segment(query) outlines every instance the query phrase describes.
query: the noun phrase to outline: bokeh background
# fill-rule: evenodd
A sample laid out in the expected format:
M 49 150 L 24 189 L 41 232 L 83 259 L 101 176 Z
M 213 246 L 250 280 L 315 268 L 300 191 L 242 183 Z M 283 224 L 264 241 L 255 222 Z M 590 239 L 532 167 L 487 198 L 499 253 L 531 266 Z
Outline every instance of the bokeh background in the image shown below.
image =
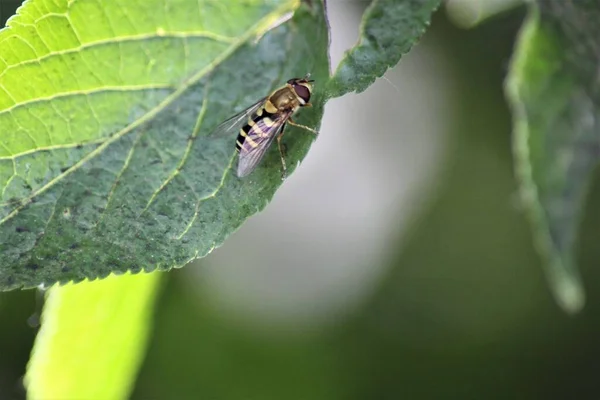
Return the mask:
M 582 313 L 572 317 L 561 312 L 552 300 L 517 197 L 512 169 L 510 117 L 502 89 L 516 35 L 526 11 L 521 4 L 472 27 L 467 0 L 455 0 L 435 15 L 431 28 L 417 47 L 366 92 L 328 102 L 320 136 L 299 169 L 285 183 L 266 210 L 252 218 L 215 253 L 183 269 L 166 274 L 157 307 L 152 339 L 132 397 L 136 399 L 392 399 L 467 398 L 532 399 L 599 398 L 600 386 L 597 373 L 600 362 L 600 268 L 599 225 L 600 187 L 593 190 L 581 230 L 580 259 L 589 302 Z M 42 303 L 34 291 L 0 293 L 0 399 L 23 399 L 22 377 L 36 331 L 33 323 Z M 367 2 L 329 0 L 333 66 L 357 39 L 359 21 Z M 20 1 L 0 0 L 0 27 Z M 493 0 L 496 12 L 515 0 Z

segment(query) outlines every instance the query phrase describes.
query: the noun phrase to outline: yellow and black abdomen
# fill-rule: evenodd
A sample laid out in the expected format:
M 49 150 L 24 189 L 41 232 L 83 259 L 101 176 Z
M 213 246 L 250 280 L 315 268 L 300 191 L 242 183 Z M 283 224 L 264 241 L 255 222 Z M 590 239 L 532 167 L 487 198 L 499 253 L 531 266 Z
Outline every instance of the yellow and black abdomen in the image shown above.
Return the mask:
M 267 112 L 265 108 L 261 107 L 249 118 L 248 123 L 241 128 L 236 141 L 236 148 L 238 152 L 244 151 L 247 152 L 257 147 L 262 142 L 273 134 L 275 122 L 277 119 L 275 114 Z

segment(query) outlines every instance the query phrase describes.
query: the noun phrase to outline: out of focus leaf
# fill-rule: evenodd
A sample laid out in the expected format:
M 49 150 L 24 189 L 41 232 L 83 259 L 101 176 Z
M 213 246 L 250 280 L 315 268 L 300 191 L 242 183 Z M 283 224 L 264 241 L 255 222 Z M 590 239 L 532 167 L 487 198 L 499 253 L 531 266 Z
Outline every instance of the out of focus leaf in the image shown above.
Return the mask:
M 26 375 L 26 383 L 29 399 L 124 399 L 128 397 L 144 354 L 157 286 L 161 274 L 156 272 L 149 274 L 111 276 L 106 279 L 77 285 L 71 284 L 50 289 L 42 317 L 42 327 L 37 337 Z
M 246 1 L 228 0 L 66 1 L 28 0 L 0 33 L 0 290 L 104 277 L 112 272 L 166 270 L 207 254 L 250 216 L 263 208 L 281 184 L 279 159 L 272 151 L 256 172 L 242 181 L 230 172 L 235 159 L 234 138 L 209 138 L 205 137 L 218 123 L 260 98 L 290 78 L 310 71 L 317 82 L 312 108 L 300 114 L 300 123 L 317 127 L 322 115 L 324 97 L 318 85 L 328 80 L 328 34 L 323 8 L 315 1 L 310 8 L 297 0 Z M 292 171 L 311 145 L 313 137 L 294 128 L 286 137 L 290 167 Z M 293 18 L 281 26 L 273 27 L 293 13 Z
M 431 19 L 431 15 L 440 4 L 440 0 L 373 0 L 363 15 L 359 41 L 344 57 L 328 85 L 328 97 L 338 97 L 350 92 L 362 92 L 378 77 L 382 76 L 389 67 L 396 65 L 403 54 L 407 53 L 423 34 Z
M 587 0 L 574 2 L 558 0 L 545 0 L 531 6 L 529 16 L 522 30 L 507 85 L 507 93 L 513 110 L 514 122 L 514 148 L 522 201 L 533 223 L 537 248 L 543 255 L 550 284 L 558 303 L 568 312 L 577 312 L 584 304 L 584 292 L 576 266 L 574 251 L 578 226 L 592 173 L 597 164 L 600 151 L 600 82 L 597 78 L 600 59 L 600 2 Z

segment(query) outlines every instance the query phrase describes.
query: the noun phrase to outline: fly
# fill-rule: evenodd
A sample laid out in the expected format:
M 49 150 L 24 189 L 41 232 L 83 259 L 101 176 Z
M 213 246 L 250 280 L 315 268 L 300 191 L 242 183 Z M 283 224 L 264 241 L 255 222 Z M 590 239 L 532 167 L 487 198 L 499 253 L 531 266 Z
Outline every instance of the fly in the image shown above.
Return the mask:
M 286 178 L 287 170 L 283 147 L 281 140 L 286 124 L 303 128 L 314 134 L 318 134 L 318 132 L 306 126 L 297 124 L 291 118 L 300 108 L 311 106 L 310 99 L 313 88 L 313 80 L 309 80 L 308 74 L 305 78 L 294 78 L 287 81 L 286 85 L 276 90 L 266 97 L 261 99 L 254 104 L 220 124 L 210 135 L 222 135 L 238 133 L 235 145 L 239 155 L 237 171 L 237 176 L 241 178 L 250 174 L 258 165 L 275 139 L 277 140 L 282 166 L 282 177 Z

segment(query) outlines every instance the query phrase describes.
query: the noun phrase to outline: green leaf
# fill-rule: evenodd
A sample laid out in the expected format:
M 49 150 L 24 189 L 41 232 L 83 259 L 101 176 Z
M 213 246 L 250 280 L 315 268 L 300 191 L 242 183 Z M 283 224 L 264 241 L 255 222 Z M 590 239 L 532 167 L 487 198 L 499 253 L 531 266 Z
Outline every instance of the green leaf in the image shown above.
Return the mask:
M 328 84 L 327 92 L 329 97 L 338 97 L 350 92 L 354 91 L 359 93 L 363 91 L 379 77 L 383 76 L 387 69 L 397 64 L 403 54 L 407 53 L 422 35 L 429 24 L 431 15 L 440 4 L 440 0 L 373 0 L 363 16 L 359 41 L 356 46 L 348 52 L 340 63 L 334 75 Z
M 128 398 L 145 352 L 154 300 L 161 273 L 111 276 L 103 280 L 53 288 L 49 290 L 42 318 L 42 326 L 35 343 L 25 379 L 29 399 L 123 399 Z
M 539 1 L 539 7 L 531 6 L 529 16 L 522 30 L 507 83 L 507 94 L 513 110 L 514 126 L 514 151 L 523 204 L 533 222 L 536 245 L 543 256 L 550 285 L 559 304 L 568 312 L 575 312 L 583 308 L 585 295 L 576 266 L 574 251 L 578 226 L 592 173 L 598 163 L 600 126 L 597 121 L 600 117 L 600 89 L 597 77 L 600 49 L 600 28 L 597 23 L 600 18 L 600 7 L 596 1 L 565 2 L 561 0 Z
M 324 86 L 328 78 L 328 31 L 321 3 L 312 2 L 311 8 L 297 0 L 188 0 L 102 1 L 28 0 L 0 33 L 0 290 L 104 277 L 112 272 L 164 270 L 183 265 L 210 252 L 251 215 L 264 208 L 281 183 L 279 155 L 274 145 L 259 168 L 246 179 L 237 179 L 231 168 L 236 156 L 232 138 L 206 137 L 220 122 L 264 96 L 290 78 L 311 73 L 316 82 L 312 108 L 298 113 L 297 122 L 317 129 L 323 113 Z M 310 147 L 314 136 L 298 128 L 288 128 L 285 138 L 289 170 L 293 171 Z M 294 18 L 275 27 L 292 12 Z

